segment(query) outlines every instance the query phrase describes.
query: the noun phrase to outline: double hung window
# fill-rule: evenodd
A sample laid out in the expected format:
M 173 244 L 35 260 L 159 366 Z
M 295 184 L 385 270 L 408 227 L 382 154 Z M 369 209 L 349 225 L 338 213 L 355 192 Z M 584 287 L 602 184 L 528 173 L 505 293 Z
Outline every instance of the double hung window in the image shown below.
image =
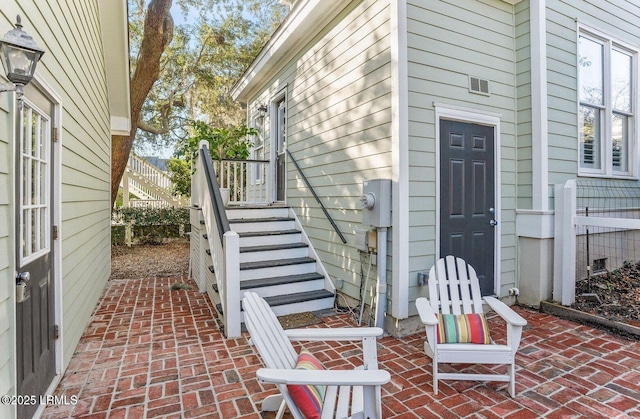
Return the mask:
M 623 177 L 636 176 L 637 166 L 635 161 L 637 137 L 636 127 L 637 69 L 637 51 L 630 48 L 615 40 L 581 27 L 578 42 L 578 87 L 579 104 L 578 117 L 579 121 L 580 175 L 598 175 L 614 177 Z

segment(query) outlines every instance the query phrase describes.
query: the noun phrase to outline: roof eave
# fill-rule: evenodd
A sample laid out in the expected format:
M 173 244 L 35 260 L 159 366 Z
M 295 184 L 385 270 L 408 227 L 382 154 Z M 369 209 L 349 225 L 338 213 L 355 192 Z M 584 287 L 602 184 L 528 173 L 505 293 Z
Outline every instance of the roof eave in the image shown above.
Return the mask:
M 131 127 L 130 96 L 130 72 L 129 49 L 128 12 L 127 0 L 99 0 L 99 6 L 105 67 L 111 122 L 111 135 L 130 135 Z
M 286 19 L 275 32 L 230 92 L 233 99 L 242 102 L 247 102 L 257 89 L 265 81 L 272 77 L 314 37 L 324 28 L 326 24 L 338 15 L 350 2 L 337 0 L 300 0 L 294 6 Z

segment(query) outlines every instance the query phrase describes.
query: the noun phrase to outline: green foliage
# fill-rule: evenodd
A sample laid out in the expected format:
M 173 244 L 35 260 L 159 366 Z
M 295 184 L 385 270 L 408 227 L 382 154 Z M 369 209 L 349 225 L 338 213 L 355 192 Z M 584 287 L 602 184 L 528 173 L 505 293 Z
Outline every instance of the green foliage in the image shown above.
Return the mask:
M 251 144 L 246 137 L 249 135 L 256 135 L 255 129 L 246 127 L 245 125 L 237 125 L 229 128 L 221 127 L 212 127 L 201 121 L 194 121 L 191 123 L 192 135 L 181 141 L 177 144 L 175 156 L 190 160 L 195 154 L 201 141 L 207 141 L 209 145 L 209 149 L 212 159 L 216 160 L 220 160 L 228 158 L 233 159 L 245 159 L 249 157 Z
M 115 209 L 112 213 L 112 244 L 120 245 L 125 243 L 125 226 L 130 225 L 136 243 L 143 244 L 161 244 L 165 242 L 167 238 L 174 237 L 179 237 L 186 231 L 190 230 L 190 220 L 189 207 L 143 208 L 121 207 Z
M 231 130 L 243 121 L 245 113 L 240 106 L 229 97 L 229 91 L 258 53 L 288 12 L 288 8 L 276 0 L 175 0 L 174 4 L 180 8 L 182 16 L 173 16 L 175 24 L 172 42 L 163 53 L 159 77 L 149 93 L 143 106 L 141 119 L 133 148 L 141 155 L 150 154 L 159 147 L 172 147 L 178 139 L 187 137 L 190 133 L 190 121 L 200 118 L 207 120 L 210 125 Z M 140 46 L 144 37 L 143 26 L 148 0 L 129 0 L 131 71 L 136 67 Z
M 144 208 L 122 207 L 114 210 L 112 214 L 112 222 L 119 224 L 129 224 L 142 226 L 159 225 L 169 225 L 190 224 L 189 208 L 185 207 Z
M 174 193 L 185 196 L 190 196 L 191 180 L 191 171 L 189 162 L 187 161 L 176 158 L 170 158 L 167 163 L 167 169 L 169 173 L 169 176 L 173 184 L 173 189 Z

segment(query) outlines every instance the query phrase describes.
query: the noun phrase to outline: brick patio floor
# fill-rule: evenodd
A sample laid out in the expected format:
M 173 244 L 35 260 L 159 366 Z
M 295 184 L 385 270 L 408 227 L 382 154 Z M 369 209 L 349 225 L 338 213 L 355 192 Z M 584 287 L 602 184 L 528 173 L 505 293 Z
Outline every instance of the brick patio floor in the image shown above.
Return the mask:
M 65 374 L 56 391 L 56 395 L 76 396 L 80 399 L 75 406 L 48 406 L 42 418 L 260 418 L 259 407 L 265 396 L 275 393 L 275 388 L 257 383 L 254 372 L 261 367 L 260 359 L 248 342 L 246 333 L 239 339 L 225 340 L 220 332 L 208 299 L 196 291 L 170 291 L 171 284 L 182 281 L 181 277 L 114 280 L 109 282 Z M 432 391 L 431 361 L 423 354 L 423 333 L 400 339 L 385 337 L 379 341 L 379 358 L 382 368 L 392 372 L 392 381 L 383 387 L 383 409 L 385 418 L 471 417 L 476 418 L 591 418 L 640 417 L 640 342 L 628 341 L 601 331 L 527 309 L 516 308 L 528 322 L 517 357 L 517 398 L 510 399 L 503 383 L 441 382 L 439 395 L 435 396 Z M 337 367 L 357 351 L 354 345 L 317 342 L 305 346 L 316 353 L 326 366 Z M 347 315 L 325 317 L 323 327 L 353 326 Z M 497 340 L 504 339 L 503 334 L 492 329 L 492 336 Z

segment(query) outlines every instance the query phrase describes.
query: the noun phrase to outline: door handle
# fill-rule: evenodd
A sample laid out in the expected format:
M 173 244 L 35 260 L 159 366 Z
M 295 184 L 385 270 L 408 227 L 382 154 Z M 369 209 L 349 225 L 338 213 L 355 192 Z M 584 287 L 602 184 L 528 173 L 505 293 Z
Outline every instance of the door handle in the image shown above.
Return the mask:
M 17 284 L 21 282 L 28 282 L 30 279 L 30 273 L 28 272 L 21 272 L 16 275 L 16 282 Z
M 495 227 L 497 224 L 498 226 L 498 221 L 497 221 L 494 219 L 493 219 L 489 221 L 490 226 Z
M 16 303 L 22 303 L 30 297 L 30 290 L 27 286 L 27 283 L 30 279 L 30 272 L 21 272 L 16 275 Z

